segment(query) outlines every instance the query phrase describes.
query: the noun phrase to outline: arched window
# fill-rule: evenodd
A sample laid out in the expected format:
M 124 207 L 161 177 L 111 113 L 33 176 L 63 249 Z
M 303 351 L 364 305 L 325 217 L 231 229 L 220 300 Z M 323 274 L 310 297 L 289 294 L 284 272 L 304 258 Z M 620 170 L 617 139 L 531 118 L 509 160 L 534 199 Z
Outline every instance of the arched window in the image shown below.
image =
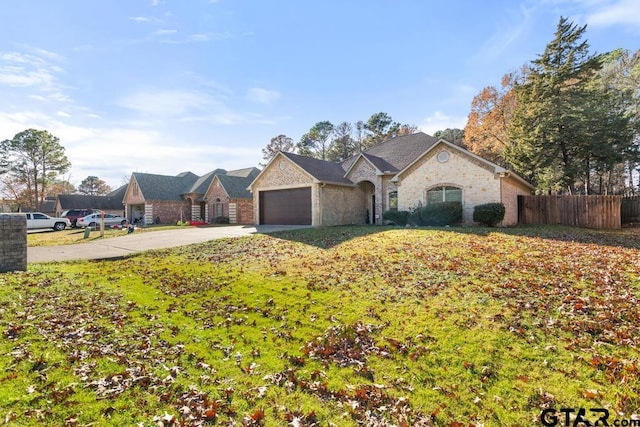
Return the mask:
M 441 186 L 432 188 L 427 191 L 427 205 L 436 203 L 447 202 L 462 202 L 462 191 L 460 188 L 449 186 Z
M 217 218 L 219 218 L 223 216 L 223 205 L 220 198 L 216 198 L 214 208 L 214 219 Z
M 388 202 L 388 209 L 394 211 L 398 209 L 398 192 L 396 191 L 390 191 L 388 197 L 389 197 Z

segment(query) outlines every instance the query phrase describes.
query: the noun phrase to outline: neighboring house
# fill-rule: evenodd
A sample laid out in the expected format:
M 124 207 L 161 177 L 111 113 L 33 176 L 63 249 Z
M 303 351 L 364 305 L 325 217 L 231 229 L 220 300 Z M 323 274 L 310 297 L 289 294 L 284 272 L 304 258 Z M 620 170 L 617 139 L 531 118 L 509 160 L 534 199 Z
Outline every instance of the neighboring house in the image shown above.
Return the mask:
M 211 222 L 217 217 L 222 216 L 228 217 L 231 223 L 239 223 L 238 212 L 238 200 L 244 197 L 251 201 L 251 195 L 239 195 L 235 188 L 236 178 L 240 179 L 245 189 L 259 171 L 253 167 L 229 172 L 222 169 L 217 169 L 200 177 L 190 172 L 185 172 L 175 176 L 160 175 L 143 173 L 133 173 L 124 197 L 126 216 L 132 221 L 143 219 L 146 224 L 157 223 L 171 223 L 179 221 L 196 220 Z M 236 222 L 231 221 L 231 215 L 234 205 L 236 209 Z M 246 216 L 253 219 L 253 212 L 243 214 L 242 220 Z M 222 215 L 217 215 L 217 209 L 222 208 Z
M 55 216 L 56 216 L 55 208 L 56 204 L 56 197 L 47 196 L 43 202 L 40 212 L 41 212 L 48 215 Z
M 517 224 L 517 195 L 530 195 L 534 187 L 519 176 L 458 146 L 422 133 L 417 133 L 388 140 L 340 163 L 334 163 L 289 153 L 280 152 L 270 161 L 250 186 L 254 204 L 254 220 L 256 224 L 295 224 L 321 226 L 352 224 L 383 224 L 382 213 L 390 209 L 408 210 L 417 206 L 444 201 L 461 201 L 463 208 L 463 223 L 472 223 L 473 208 L 477 205 L 492 202 L 502 202 L 507 210 L 502 225 Z
M 56 197 L 55 202 L 55 209 L 51 212 L 55 212 L 55 216 L 61 216 L 63 212 L 72 209 L 97 209 L 109 213 L 119 215 L 123 215 L 124 210 L 123 201 L 124 194 L 126 190 L 126 184 L 104 196 L 93 195 L 71 194 L 61 194 Z
M 208 201 L 210 217 L 212 222 L 220 222 L 227 218 L 230 224 L 254 224 L 253 205 L 253 197 L 247 188 L 260 173 L 259 169 L 252 167 L 215 175 L 205 197 Z

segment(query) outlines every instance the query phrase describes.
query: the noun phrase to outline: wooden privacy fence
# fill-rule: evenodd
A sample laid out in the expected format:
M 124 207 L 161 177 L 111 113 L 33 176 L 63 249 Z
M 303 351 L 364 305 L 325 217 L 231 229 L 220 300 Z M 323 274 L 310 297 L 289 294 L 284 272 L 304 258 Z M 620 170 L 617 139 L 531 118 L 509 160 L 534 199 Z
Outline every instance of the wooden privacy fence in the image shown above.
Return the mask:
M 622 199 L 621 210 L 621 220 L 622 224 L 626 224 L 634 222 L 640 222 L 640 196 L 636 196 L 632 197 L 626 197 Z
M 584 196 L 571 196 L 567 195 L 559 196 L 545 195 L 543 196 L 518 196 L 518 218 L 520 224 L 556 224 L 598 229 L 621 229 L 621 196 L 598 196 L 594 195 Z

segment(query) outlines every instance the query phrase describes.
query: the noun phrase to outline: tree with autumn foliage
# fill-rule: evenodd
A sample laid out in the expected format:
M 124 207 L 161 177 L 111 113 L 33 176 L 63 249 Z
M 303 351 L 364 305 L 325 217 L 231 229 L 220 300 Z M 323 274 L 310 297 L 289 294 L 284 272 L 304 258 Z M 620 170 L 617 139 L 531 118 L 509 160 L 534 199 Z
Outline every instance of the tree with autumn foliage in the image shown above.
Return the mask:
M 464 131 L 464 140 L 466 148 L 474 153 L 495 163 L 506 166 L 507 162 L 504 157 L 504 151 L 510 144 L 510 130 L 511 120 L 517 104 L 514 88 L 516 84 L 524 79 L 528 69 L 524 67 L 518 72 L 512 72 L 503 76 L 500 89 L 493 86 L 486 87 L 472 99 L 471 110 Z

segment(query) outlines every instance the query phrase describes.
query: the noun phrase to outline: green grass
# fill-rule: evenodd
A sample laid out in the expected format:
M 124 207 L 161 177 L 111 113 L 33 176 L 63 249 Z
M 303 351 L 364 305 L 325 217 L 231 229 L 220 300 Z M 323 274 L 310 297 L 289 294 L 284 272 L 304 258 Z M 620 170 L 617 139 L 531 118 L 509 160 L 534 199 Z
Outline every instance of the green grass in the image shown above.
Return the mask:
M 85 229 L 81 228 L 76 229 L 68 229 L 61 231 L 46 230 L 27 234 L 27 244 L 29 247 L 42 246 L 52 246 L 83 243 L 90 242 L 104 238 L 118 237 L 128 234 L 126 229 L 105 228 L 104 237 L 101 236 L 99 230 L 92 230 L 88 238 L 84 238 Z M 170 225 L 158 226 L 154 225 L 141 228 L 136 228 L 135 233 L 142 233 L 180 228 L 182 227 L 174 225 Z
M 631 232 L 595 232 L 562 227 L 411 229 L 372 227 L 337 227 L 299 230 L 217 241 L 128 257 L 123 260 L 30 265 L 27 272 L 0 275 L 0 415 L 11 425 L 155 425 L 164 418 L 166 425 L 227 425 L 234 421 L 242 425 L 364 425 L 509 426 L 538 425 L 542 408 L 609 408 L 613 418 L 628 419 L 640 409 L 640 362 L 637 349 L 640 340 L 638 236 Z

